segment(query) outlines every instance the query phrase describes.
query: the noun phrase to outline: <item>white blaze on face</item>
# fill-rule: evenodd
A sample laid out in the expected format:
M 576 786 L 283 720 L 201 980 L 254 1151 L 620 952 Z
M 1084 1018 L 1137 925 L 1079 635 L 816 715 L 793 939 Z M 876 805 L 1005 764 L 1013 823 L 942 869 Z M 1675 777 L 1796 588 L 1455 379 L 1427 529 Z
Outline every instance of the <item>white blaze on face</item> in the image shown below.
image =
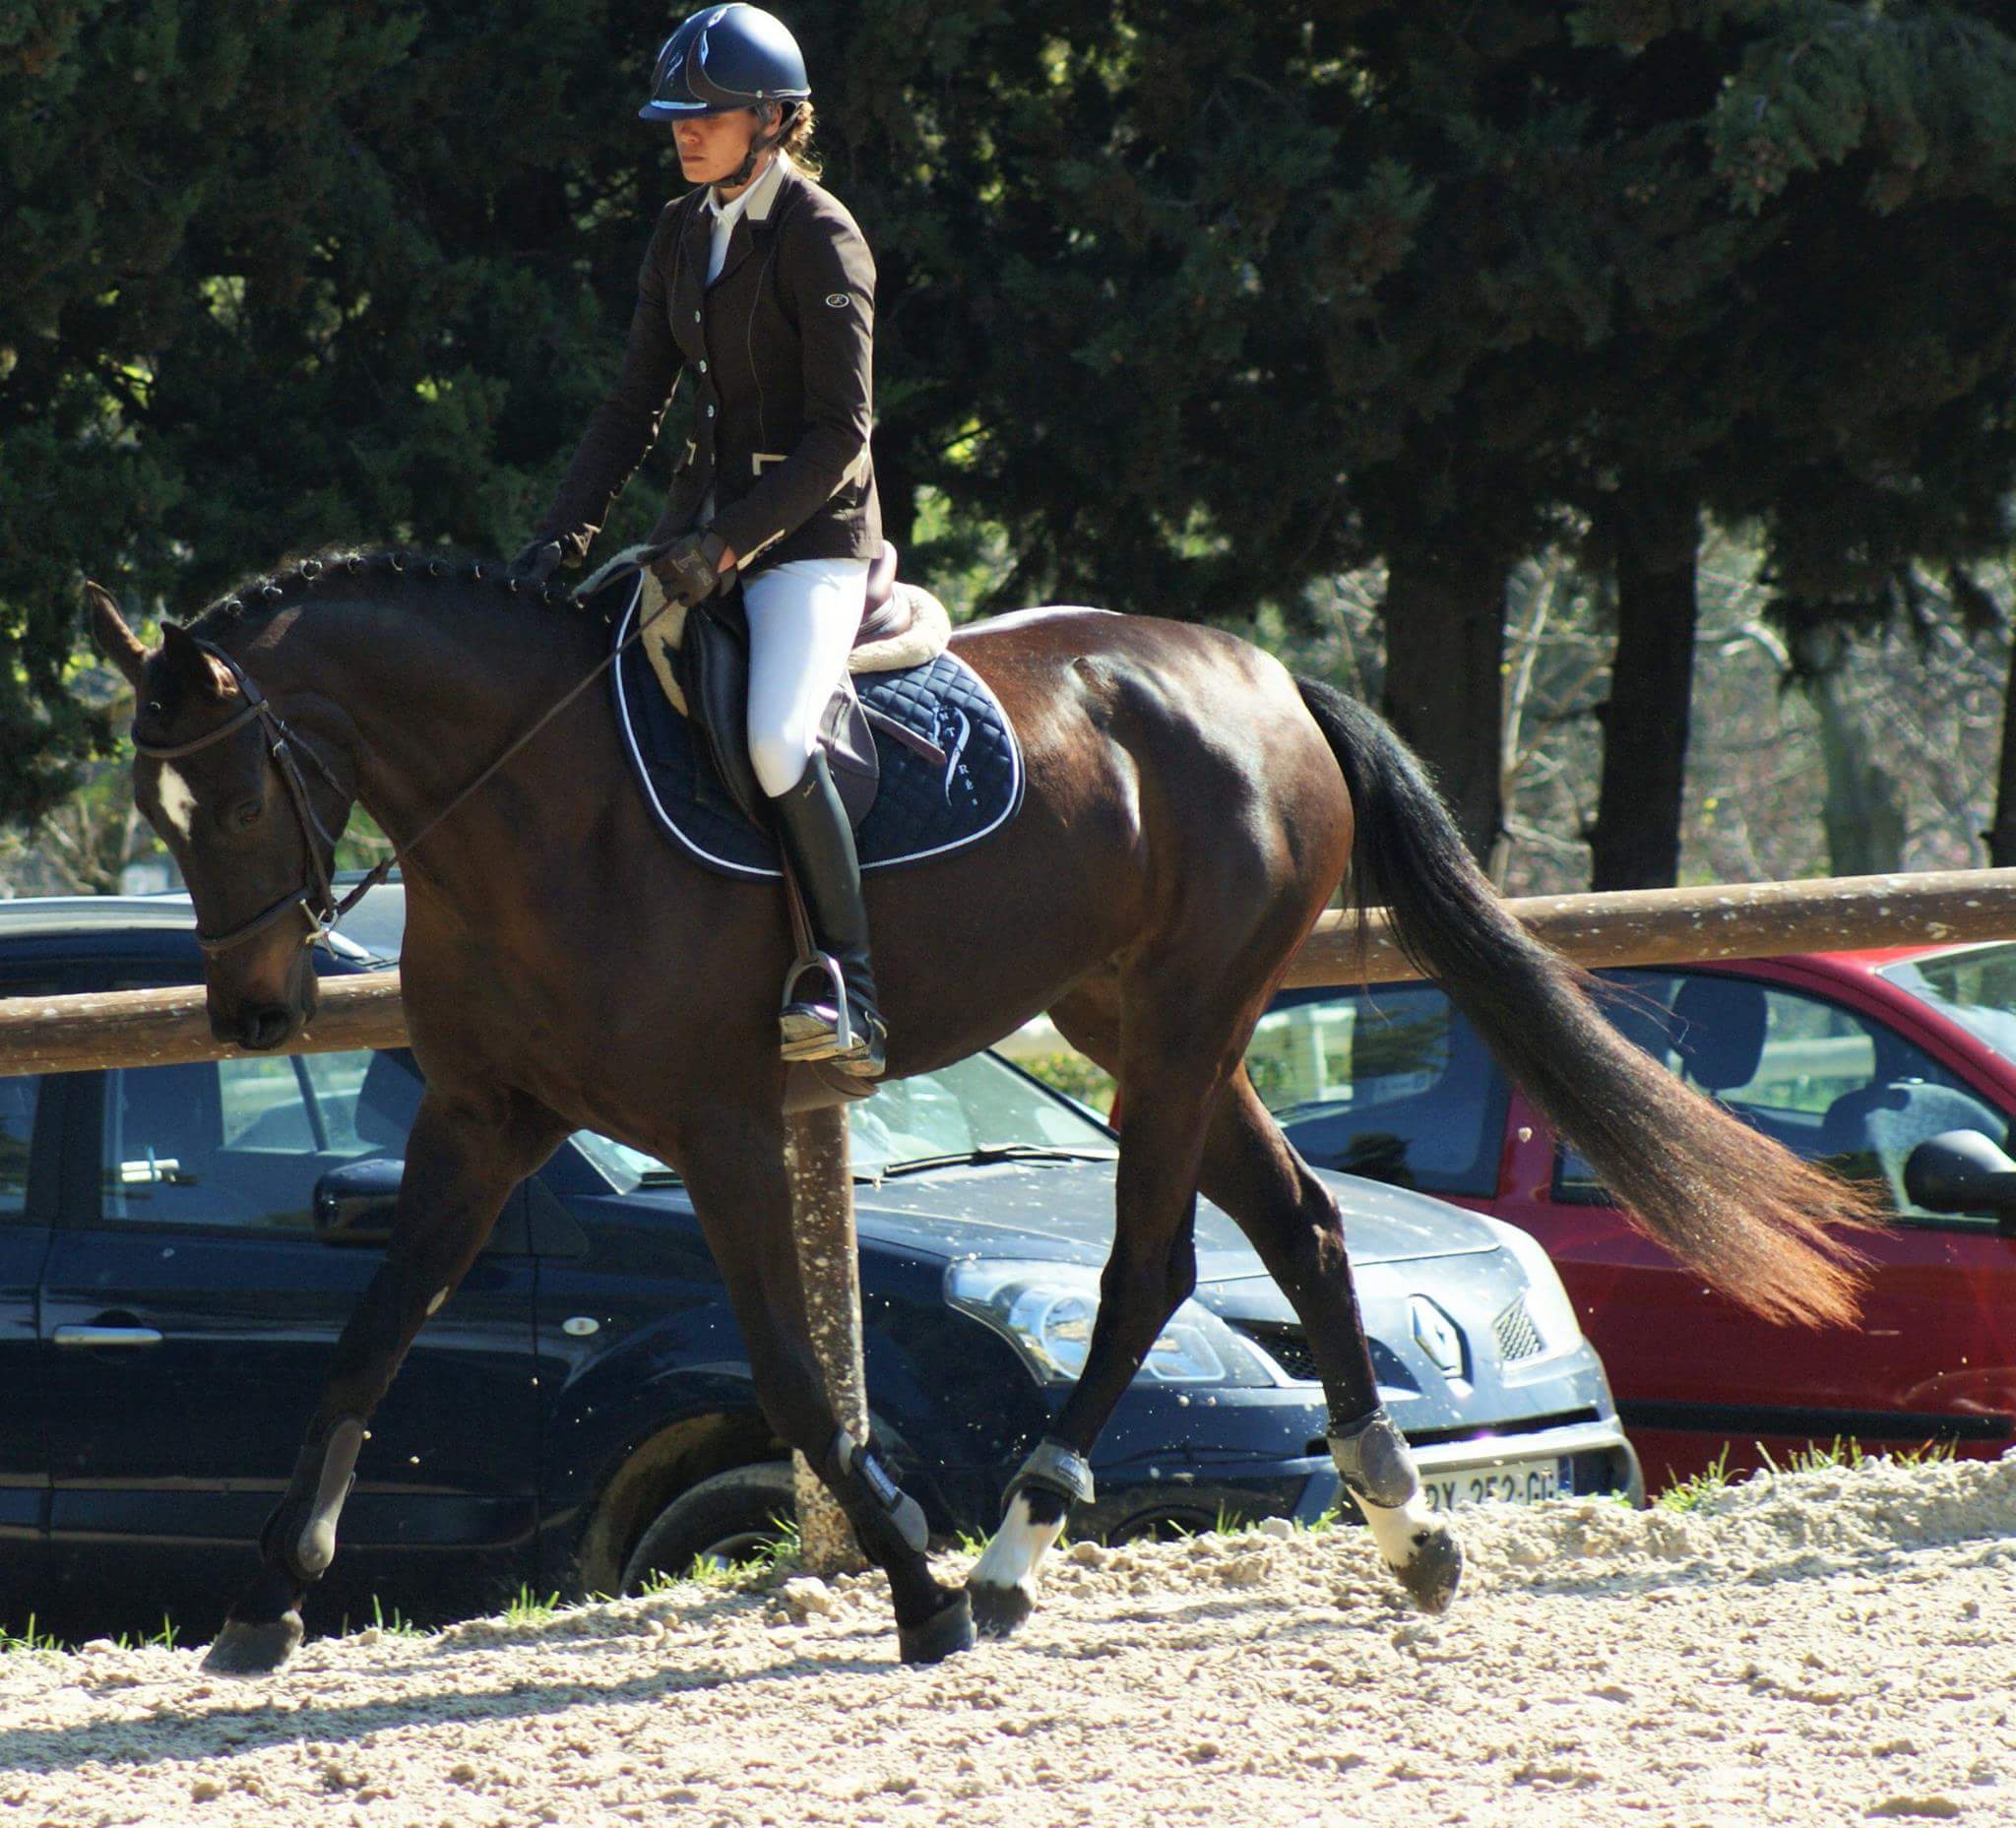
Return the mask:
M 158 795 L 163 815 L 186 842 L 191 837 L 191 820 L 196 801 L 186 782 L 172 765 L 161 764 L 158 778 Z
M 1027 1493 L 1017 1492 L 1006 1517 L 969 1577 L 974 1584 L 1005 1588 L 1020 1586 L 1033 1595 L 1036 1575 L 1040 1562 L 1063 1531 L 1064 1517 L 1041 1524 L 1032 1519 Z

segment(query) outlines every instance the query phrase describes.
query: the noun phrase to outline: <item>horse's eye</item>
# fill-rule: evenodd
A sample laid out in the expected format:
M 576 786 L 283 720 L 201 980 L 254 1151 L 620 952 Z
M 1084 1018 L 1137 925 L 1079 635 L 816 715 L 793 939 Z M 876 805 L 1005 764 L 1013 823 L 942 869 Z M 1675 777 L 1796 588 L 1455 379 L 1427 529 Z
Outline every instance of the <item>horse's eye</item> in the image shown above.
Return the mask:
M 240 830 L 248 829 L 256 825 L 264 815 L 264 805 L 261 800 L 253 799 L 243 802 L 234 809 L 231 816 L 234 824 Z

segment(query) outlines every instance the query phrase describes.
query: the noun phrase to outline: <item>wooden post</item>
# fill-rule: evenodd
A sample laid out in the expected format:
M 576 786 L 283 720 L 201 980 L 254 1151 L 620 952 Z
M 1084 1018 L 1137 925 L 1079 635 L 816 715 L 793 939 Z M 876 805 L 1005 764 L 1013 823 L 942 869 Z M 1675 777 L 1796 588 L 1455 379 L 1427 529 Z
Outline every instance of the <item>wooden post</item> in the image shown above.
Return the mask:
M 791 1189 L 794 1227 L 809 1330 L 822 1380 L 838 1419 L 859 1441 L 869 1437 L 862 1350 L 862 1315 L 847 1110 L 833 1106 L 791 1114 L 786 1118 L 786 1166 Z M 809 1571 L 827 1576 L 867 1566 L 848 1519 L 802 1454 L 793 1455 L 802 1556 Z

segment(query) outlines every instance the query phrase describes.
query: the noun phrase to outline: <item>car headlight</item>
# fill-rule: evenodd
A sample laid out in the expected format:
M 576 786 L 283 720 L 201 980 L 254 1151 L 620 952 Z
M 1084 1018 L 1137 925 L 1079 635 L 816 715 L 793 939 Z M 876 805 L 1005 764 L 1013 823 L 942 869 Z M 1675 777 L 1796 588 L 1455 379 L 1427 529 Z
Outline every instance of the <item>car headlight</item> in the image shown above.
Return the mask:
M 1012 1344 L 1040 1383 L 1075 1383 L 1086 1362 L 1101 1295 L 1099 1272 L 1085 1266 L 1035 1261 L 972 1260 L 954 1263 L 946 1273 L 945 1293 L 948 1304 L 992 1328 Z M 1192 1299 L 1181 1304 L 1152 1346 L 1135 1381 L 1166 1385 L 1272 1386 L 1277 1381 L 1262 1358 L 1225 1322 Z
M 1515 1258 L 1525 1275 L 1524 1300 L 1527 1312 L 1543 1341 L 1544 1355 L 1550 1356 L 1574 1350 L 1584 1343 L 1577 1315 L 1552 1262 L 1540 1242 L 1530 1233 L 1513 1225 L 1485 1217 L 1501 1246 Z

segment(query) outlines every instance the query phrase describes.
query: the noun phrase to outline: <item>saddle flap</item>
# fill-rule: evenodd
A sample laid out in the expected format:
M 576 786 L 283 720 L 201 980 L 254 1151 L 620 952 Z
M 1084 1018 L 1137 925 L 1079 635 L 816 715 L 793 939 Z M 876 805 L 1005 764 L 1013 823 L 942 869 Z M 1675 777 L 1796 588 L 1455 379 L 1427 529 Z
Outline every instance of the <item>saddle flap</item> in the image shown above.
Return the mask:
M 749 634 L 739 591 L 732 591 L 687 608 L 678 647 L 662 650 L 662 672 L 669 672 L 680 689 L 678 707 L 699 726 L 718 776 L 737 809 L 760 826 L 770 822 L 768 802 L 755 774 L 748 748 Z M 879 786 L 880 758 L 869 724 L 850 677 L 843 675 L 821 718 L 817 735 L 851 825 L 857 828 L 872 808 Z

